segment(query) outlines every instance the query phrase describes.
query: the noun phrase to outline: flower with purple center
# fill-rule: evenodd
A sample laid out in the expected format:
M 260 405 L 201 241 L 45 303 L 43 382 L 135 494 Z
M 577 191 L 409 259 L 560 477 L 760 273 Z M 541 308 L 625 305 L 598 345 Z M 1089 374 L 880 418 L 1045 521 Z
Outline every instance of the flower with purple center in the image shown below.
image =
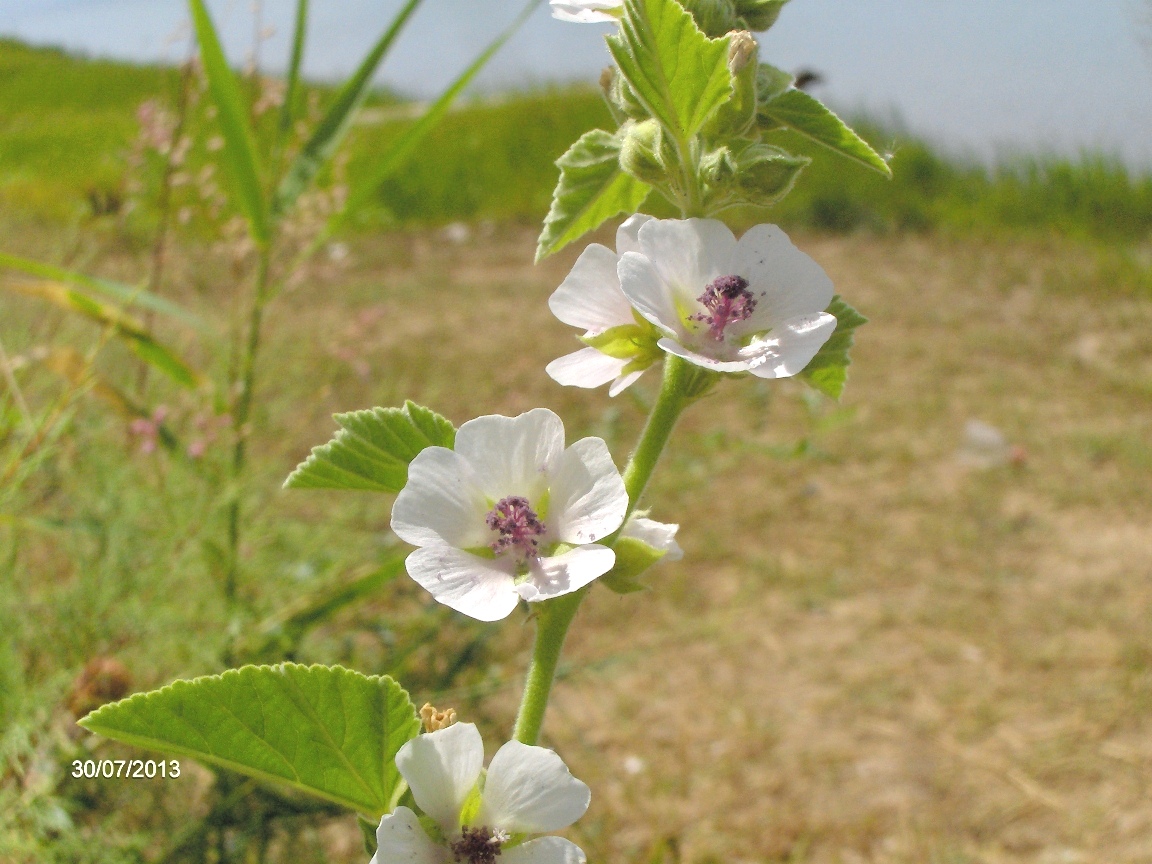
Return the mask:
M 657 347 L 715 372 L 747 372 L 762 378 L 789 377 L 803 370 L 835 330 L 836 318 L 825 311 L 833 299 L 833 285 L 819 265 L 793 245 L 783 231 L 774 225 L 756 225 L 738 240 L 724 223 L 712 219 L 650 220 L 638 228 L 636 249 L 623 252 L 617 268 L 621 291 L 641 316 L 661 331 Z
M 503 745 L 493 757 L 486 773 L 483 768 L 483 741 L 474 724 L 458 723 L 408 741 L 397 753 L 396 764 L 428 821 L 421 820 L 412 809 L 400 806 L 382 818 L 376 833 L 378 848 L 370 864 L 562 864 L 584 864 L 585 856 L 578 846 L 562 838 L 550 836 L 526 839 L 531 835 L 560 830 L 584 815 L 591 797 L 587 785 L 572 776 L 558 755 L 550 750 L 513 741 Z
M 625 221 L 616 232 L 616 252 L 600 244 L 591 244 L 582 252 L 569 274 L 549 299 L 549 306 L 554 315 L 564 323 L 586 330 L 580 340 L 589 346 L 548 363 L 545 372 L 562 385 L 594 388 L 610 382 L 609 395 L 615 397 L 639 378 L 647 368 L 662 359 L 663 354 L 656 344 L 662 334 L 651 324 L 636 313 L 621 289 L 617 271 L 620 254 L 639 250 L 637 235 L 643 225 L 654 220 L 649 216 L 637 213 Z
M 623 11 L 623 0 L 550 0 L 550 5 L 553 17 L 561 20 L 580 23 L 617 22 Z
M 565 448 L 565 432 L 559 416 L 545 409 L 535 409 L 514 418 L 491 415 L 465 422 L 457 432 L 454 448 L 430 447 L 420 452 L 409 466 L 408 480 L 394 503 L 391 524 L 398 537 L 418 547 L 406 560 L 407 573 L 441 603 L 479 620 L 494 621 L 508 616 L 520 600 L 541 601 L 577 590 L 613 568 L 616 553 L 597 542 L 618 530 L 624 519 L 628 501 L 623 481 L 603 440 L 587 437 Z

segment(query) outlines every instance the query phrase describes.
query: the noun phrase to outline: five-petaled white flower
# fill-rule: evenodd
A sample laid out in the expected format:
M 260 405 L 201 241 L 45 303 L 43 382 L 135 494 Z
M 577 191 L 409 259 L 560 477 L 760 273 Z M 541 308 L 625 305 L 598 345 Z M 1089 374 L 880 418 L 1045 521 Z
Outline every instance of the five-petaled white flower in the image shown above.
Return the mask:
M 440 836 L 432 840 L 413 811 L 403 805 L 383 817 L 377 830 L 378 849 L 370 864 L 494 864 L 498 855 L 500 864 L 584 864 L 585 854 L 573 843 L 560 837 L 543 837 L 522 842 L 526 836 L 564 829 L 583 815 L 591 801 L 588 786 L 572 776 L 558 755 L 550 750 L 513 741 L 502 745 L 483 774 L 483 742 L 474 724 L 458 723 L 446 728 L 419 736 L 403 745 L 396 756 L 397 767 L 411 789 L 415 802 L 437 826 Z
M 613 22 L 618 20 L 623 10 L 623 0 L 549 0 L 553 17 L 561 20 L 582 23 Z
M 394 502 L 391 527 L 400 538 L 419 547 L 406 558 L 407 573 L 441 603 L 479 620 L 492 621 L 508 616 L 520 600 L 541 601 L 575 591 L 612 569 L 616 553 L 597 542 L 614 532 L 624 520 L 628 499 L 622 479 L 603 440 L 586 437 L 566 449 L 563 423 L 555 413 L 541 407 L 512 418 L 490 414 L 464 423 L 457 432 L 454 449 L 432 446 L 420 452 L 409 466 L 407 483 Z
M 794 247 L 784 232 L 775 225 L 757 225 L 737 240 L 730 229 L 720 221 L 709 219 L 651 220 L 639 227 L 636 250 L 625 251 L 619 258 L 618 275 L 622 292 L 637 311 L 664 334 L 656 344 L 665 351 L 716 372 L 748 372 L 762 378 L 788 377 L 801 372 L 836 329 L 836 318 L 825 312 L 833 297 L 832 283 L 817 263 Z
M 621 289 L 617 270 L 620 256 L 629 251 L 639 251 L 637 235 L 643 225 L 654 220 L 649 216 L 637 213 L 625 221 L 616 232 L 616 253 L 601 244 L 590 244 L 580 255 L 569 274 L 549 299 L 549 308 L 561 322 L 586 330 L 582 340 L 590 346 L 552 361 L 544 370 L 561 385 L 595 388 L 612 380 L 608 395 L 616 396 L 641 376 L 645 370 L 663 356 L 655 344 L 662 334 L 647 321 L 637 315 Z

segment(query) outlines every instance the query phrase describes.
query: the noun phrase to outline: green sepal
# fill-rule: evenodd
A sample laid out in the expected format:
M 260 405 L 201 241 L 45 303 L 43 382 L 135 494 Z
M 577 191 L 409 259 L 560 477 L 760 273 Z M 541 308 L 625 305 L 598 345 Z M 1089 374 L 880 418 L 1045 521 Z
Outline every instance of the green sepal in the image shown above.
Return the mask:
M 605 221 L 622 212 L 636 213 L 651 189 L 647 184 L 622 171 L 619 163 L 621 144 L 619 136 L 602 130 L 591 130 L 583 135 L 555 163 L 560 170 L 560 176 L 538 242 L 536 257 L 537 262 L 598 227 Z
M 761 206 L 771 205 L 785 196 L 791 190 L 802 170 L 812 161 L 806 157 L 794 155 L 771 145 L 755 143 L 746 147 L 736 157 L 735 193 L 746 203 Z
M 849 353 L 854 341 L 854 331 L 868 320 L 837 295 L 833 299 L 826 311 L 837 319 L 836 329 L 805 368 L 799 373 L 799 377 L 816 390 L 838 400 L 846 384 L 847 368 L 851 362 Z
M 478 817 L 482 804 L 482 790 L 487 771 L 484 770 L 465 798 L 460 811 L 460 826 L 473 825 Z
M 889 165 L 873 148 L 850 128 L 833 112 L 818 100 L 801 90 L 790 88 L 775 96 L 759 93 L 757 122 L 765 131 L 783 126 L 837 153 L 889 177 L 892 173 Z
M 620 537 L 613 546 L 616 556 L 615 564 L 610 571 L 598 578 L 601 584 L 618 594 L 626 594 L 644 590 L 649 587 L 638 581 L 638 577 L 667 554 L 667 550 L 659 550 L 633 537 Z
M 419 823 L 431 841 L 439 845 L 447 845 L 447 840 L 441 828 L 432 817 L 425 814 L 421 814 L 417 817 Z
M 376 832 L 379 823 L 374 824 L 362 815 L 358 815 L 357 822 L 361 832 L 364 843 L 365 851 L 368 856 L 374 856 L 377 850 L 377 843 Z
M 295 469 L 285 482 L 285 488 L 306 489 L 344 489 L 398 493 L 407 481 L 408 466 L 418 453 L 429 446 L 454 447 L 455 429 L 449 421 L 429 409 L 408 401 L 403 408 L 377 408 L 335 415 L 334 419 L 342 428 L 329 443 L 314 448 L 308 458 Z
M 749 30 L 758 31 L 764 31 L 773 26 L 787 0 L 736 0 L 736 10 L 738 15 L 742 17 Z
M 646 320 L 643 324 L 631 324 L 614 327 L 594 335 L 578 337 L 584 344 L 616 359 L 643 359 L 654 362 L 662 357 L 662 351 L 655 345 L 660 336 Z

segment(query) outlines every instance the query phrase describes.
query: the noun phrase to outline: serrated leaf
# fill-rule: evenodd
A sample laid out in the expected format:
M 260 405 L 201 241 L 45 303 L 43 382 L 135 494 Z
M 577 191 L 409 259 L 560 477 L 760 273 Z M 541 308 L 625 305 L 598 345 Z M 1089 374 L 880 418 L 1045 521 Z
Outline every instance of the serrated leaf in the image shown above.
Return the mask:
M 848 158 L 890 177 L 891 170 L 887 162 L 833 112 L 815 98 L 801 90 L 791 88 L 776 96 L 761 102 L 758 109 L 758 119 L 762 127 L 773 128 L 778 125 L 784 126 L 801 135 Z
M 702 33 L 689 13 L 675 0 L 624 0 L 624 12 L 618 34 L 607 37 L 608 47 L 620 70 L 642 103 L 678 141 L 685 142 L 698 132 L 714 111 L 732 96 L 732 80 L 727 64 L 729 37 L 710 39 Z
M 398 748 L 419 733 L 420 722 L 409 696 L 391 677 L 368 677 L 340 667 L 306 666 L 286 663 L 275 666 L 247 666 L 218 675 L 176 682 L 164 688 L 103 706 L 80 721 L 80 725 L 92 732 L 138 747 L 193 758 L 263 780 L 278 781 L 374 818 L 389 812 L 404 787 L 394 761 Z
M 648 185 L 622 171 L 619 166 L 620 141 L 618 137 L 603 130 L 591 130 L 580 137 L 555 163 L 560 169 L 560 177 L 553 194 L 552 204 L 539 239 L 536 255 L 537 262 L 567 245 L 621 212 L 633 212 L 640 207 L 650 190 Z
M 360 65 L 339 91 L 332 105 L 317 125 L 286 173 L 278 188 L 275 203 L 275 214 L 281 215 L 288 210 L 338 148 L 349 130 L 355 114 L 367 96 L 374 74 L 401 30 L 422 0 L 408 0 L 363 60 Z
M 854 340 L 854 330 L 869 320 L 836 295 L 826 311 L 837 319 L 836 327 L 832 335 L 824 344 L 800 375 L 813 388 L 835 399 L 840 398 L 846 382 L 847 368 L 850 364 L 849 352 Z
M 449 421 L 432 411 L 408 400 L 403 408 L 377 408 L 335 415 L 334 419 L 342 428 L 329 443 L 313 449 L 310 456 L 286 479 L 285 488 L 361 490 L 398 493 L 407 481 L 408 465 L 417 454 L 429 446 L 453 447 L 456 430 Z
M 233 72 L 228 65 L 211 18 L 202 0 L 189 0 L 190 7 L 204 69 L 224 142 L 223 158 L 232 181 L 238 207 L 247 219 L 252 237 L 260 246 L 266 245 L 270 237 L 269 219 L 261 181 L 261 172 L 250 115 Z

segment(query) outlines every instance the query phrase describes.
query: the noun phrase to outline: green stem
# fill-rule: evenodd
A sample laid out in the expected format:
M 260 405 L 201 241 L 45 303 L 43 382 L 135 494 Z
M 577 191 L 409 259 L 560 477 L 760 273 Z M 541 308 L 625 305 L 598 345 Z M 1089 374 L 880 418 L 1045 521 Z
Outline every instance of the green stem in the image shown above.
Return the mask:
M 536 607 L 537 628 L 534 647 L 514 734 L 515 740 L 534 746 L 538 739 L 556 670 L 569 627 L 591 585 L 578 591 L 539 603 Z M 687 362 L 673 355 L 668 355 L 665 361 L 663 382 L 659 395 L 623 476 L 629 501 L 625 522 L 635 509 L 654 470 L 678 417 L 688 403 L 687 390 L 693 371 Z M 616 534 L 602 542 L 610 546 L 614 543 Z
M 536 604 L 537 629 L 532 659 L 529 668 L 521 705 L 515 726 L 514 739 L 523 743 L 535 746 L 538 739 L 556 670 L 568 629 L 590 585 L 575 592 Z
M 223 589 L 229 603 L 236 598 L 239 565 L 239 550 L 241 530 L 241 482 L 246 463 L 248 425 L 254 397 L 256 366 L 259 351 L 263 312 L 269 296 L 269 280 L 271 257 L 271 245 L 264 245 L 260 250 L 253 303 L 250 313 L 248 336 L 239 382 L 240 386 L 233 413 L 234 446 L 231 475 L 232 495 L 228 513 L 228 568 Z

